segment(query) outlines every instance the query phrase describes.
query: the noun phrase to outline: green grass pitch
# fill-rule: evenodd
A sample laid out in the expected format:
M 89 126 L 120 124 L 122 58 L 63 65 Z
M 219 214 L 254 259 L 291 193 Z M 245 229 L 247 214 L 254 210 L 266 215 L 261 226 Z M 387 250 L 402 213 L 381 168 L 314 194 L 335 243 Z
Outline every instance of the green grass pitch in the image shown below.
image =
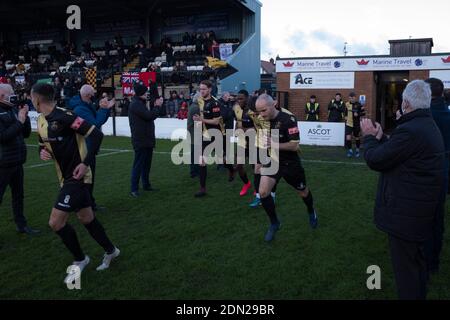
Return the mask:
M 123 253 L 108 271 L 98 272 L 94 269 L 100 263 L 103 251 L 89 236 L 73 215 L 70 220 L 76 229 L 83 249 L 91 258 L 91 263 L 82 275 L 81 290 L 70 291 L 63 283 L 65 272 L 72 259 L 58 237 L 48 228 L 48 218 L 59 188 L 53 164 L 40 166 L 43 162 L 38 159 L 36 134 L 26 141 L 30 145 L 25 171 L 25 211 L 30 225 L 43 231 L 41 235 L 32 237 L 17 234 L 12 219 L 9 188 L 0 208 L 0 299 L 395 299 L 396 295 L 386 236 L 374 227 L 372 213 L 376 188 L 377 174 L 369 170 L 361 160 L 347 159 L 342 148 L 303 147 L 302 152 L 308 183 L 313 193 L 319 218 L 319 228 L 314 231 L 310 229 L 304 204 L 295 192 L 284 182 L 279 183 L 276 204 L 283 226 L 272 245 L 264 243 L 263 238 L 268 226 L 268 220 L 262 208 L 252 210 L 247 206 L 253 196 L 238 197 L 242 185 L 238 177 L 233 183 L 227 183 L 227 175 L 210 166 L 208 173 L 208 197 L 194 200 L 193 194 L 198 190 L 198 181 L 190 178 L 187 166 L 174 166 L 169 155 L 174 142 L 158 140 L 151 176 L 152 184 L 161 190 L 155 193 L 143 193 L 140 199 L 129 198 L 130 171 L 133 158 L 133 152 L 115 152 L 116 149 L 131 150 L 130 139 L 106 137 L 97 163 L 96 192 L 97 203 L 108 208 L 97 215 L 112 239 Z M 428 298 L 433 299 L 450 299 L 450 240 L 448 231 L 445 237 L 441 273 L 431 279 Z M 369 291 L 366 286 L 366 268 L 376 264 L 382 269 L 381 290 Z

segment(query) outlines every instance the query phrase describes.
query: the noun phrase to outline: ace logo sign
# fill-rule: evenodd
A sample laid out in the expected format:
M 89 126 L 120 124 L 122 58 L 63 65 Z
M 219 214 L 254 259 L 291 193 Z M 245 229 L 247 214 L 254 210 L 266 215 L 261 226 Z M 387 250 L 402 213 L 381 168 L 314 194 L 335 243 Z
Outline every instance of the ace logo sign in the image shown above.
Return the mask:
M 354 72 L 311 72 L 309 73 L 303 72 L 299 73 L 291 73 L 290 86 L 291 89 L 353 89 L 355 76 Z
M 313 79 L 311 77 L 305 78 L 303 78 L 302 74 L 298 74 L 295 78 L 295 84 L 298 85 L 296 84 L 308 85 L 312 85 L 313 83 Z

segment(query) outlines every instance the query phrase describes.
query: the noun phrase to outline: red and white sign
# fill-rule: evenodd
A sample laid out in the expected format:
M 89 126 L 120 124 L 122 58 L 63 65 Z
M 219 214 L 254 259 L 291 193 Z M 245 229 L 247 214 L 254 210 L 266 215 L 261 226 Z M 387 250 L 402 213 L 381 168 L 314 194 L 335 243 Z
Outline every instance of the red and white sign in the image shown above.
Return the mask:
M 276 65 L 276 72 L 343 72 L 366 71 L 380 71 L 413 70 L 431 70 L 450 69 L 450 55 L 433 55 L 431 56 L 399 57 L 388 57 L 384 56 L 374 57 L 342 58 L 325 58 L 313 59 L 309 58 L 284 60 L 277 60 Z

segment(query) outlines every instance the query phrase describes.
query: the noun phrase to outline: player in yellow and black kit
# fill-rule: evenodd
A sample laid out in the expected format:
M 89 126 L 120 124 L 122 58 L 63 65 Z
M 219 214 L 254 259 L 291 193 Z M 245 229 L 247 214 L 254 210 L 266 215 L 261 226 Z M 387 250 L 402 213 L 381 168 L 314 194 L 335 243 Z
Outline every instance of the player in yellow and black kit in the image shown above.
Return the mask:
M 253 97 L 249 99 L 249 108 L 248 115 L 252 121 L 254 125 L 256 132 L 256 139 L 255 144 L 257 151 L 257 162 L 254 168 L 254 179 L 255 197 L 253 201 L 248 205 L 252 208 L 258 208 L 261 204 L 261 199 L 259 191 L 259 187 L 260 183 L 262 162 L 265 160 L 260 158 L 263 154 L 268 160 L 269 156 L 268 151 L 266 146 L 264 142 L 266 137 L 269 133 L 270 129 L 270 121 L 265 120 L 256 110 L 256 103 L 257 97 Z M 276 196 L 276 189 L 277 185 L 275 185 L 272 190 L 271 195 L 274 200 Z
M 92 181 L 92 174 L 90 166 L 101 143 L 103 135 L 95 126 L 89 124 L 69 111 L 57 107 L 53 97 L 55 93 L 53 87 L 47 84 L 36 84 L 31 90 L 32 103 L 40 114 L 38 118 L 38 129 L 41 159 L 46 161 L 54 160 L 61 188 L 50 217 L 49 224 L 53 231 L 61 237 L 62 241 L 74 257 L 73 265 L 78 266 L 81 273 L 90 261 L 89 257 L 82 252 L 75 230 L 67 222 L 70 212 L 76 212 L 79 219 L 92 237 L 106 251 L 102 264 L 96 269 L 100 271 L 108 268 L 112 260 L 121 253 L 112 243 L 107 236 L 103 227 L 95 217 L 92 210 L 90 194 L 88 186 Z M 65 279 L 65 283 L 72 283 L 78 275 L 70 274 Z M 86 137 L 90 137 L 91 147 L 89 151 L 86 149 Z
M 244 134 L 250 130 L 254 130 L 254 125 L 252 120 L 248 114 L 250 110 L 248 107 L 249 94 L 247 90 L 242 90 L 238 92 L 237 98 L 237 102 L 234 106 L 233 109 L 235 117 L 238 142 L 238 162 L 236 167 L 242 181 L 244 184 L 240 193 L 240 196 L 245 196 L 251 187 L 251 183 L 245 171 L 245 167 L 244 166 L 245 160 L 249 158 L 249 147 L 250 139 Z M 244 159 L 239 158 L 244 153 Z
M 256 108 L 263 119 L 270 122 L 270 132 L 267 137 L 266 144 L 271 157 L 271 164 L 264 166 L 261 170 L 261 180 L 259 189 L 262 204 L 269 217 L 271 225 L 265 236 L 265 241 L 269 242 L 273 240 L 275 233 L 280 229 L 280 222 L 277 216 L 273 199 L 270 195 L 271 190 L 281 178 L 296 189 L 307 207 L 311 227 L 314 229 L 318 226 L 318 219 L 314 208 L 313 199 L 311 191 L 307 188 L 305 172 L 301 164 L 298 152 L 300 137 L 297 120 L 294 116 L 283 111 L 277 110 L 275 101 L 268 95 L 263 94 L 259 97 L 256 103 Z M 278 143 L 276 146 L 272 141 L 276 134 L 278 134 Z M 275 172 L 270 171 L 275 165 Z M 276 156 L 277 152 L 273 152 L 278 150 L 278 160 Z
M 216 130 L 220 131 L 221 135 L 223 150 L 223 156 L 225 157 L 226 144 L 224 123 L 221 114 L 221 106 L 219 101 L 211 95 L 212 87 L 212 82 L 205 80 L 200 83 L 199 89 L 201 97 L 198 100 L 200 115 L 194 115 L 193 120 L 197 123 L 201 123 L 202 127 L 202 154 L 199 160 L 200 191 L 195 194 L 195 197 L 202 197 L 206 195 L 206 183 L 207 173 L 205 149 L 212 143 L 214 142 L 214 137 L 209 130 Z M 226 164 L 225 167 L 230 171 L 230 178 L 234 173 L 234 167 L 230 164 Z
M 356 94 L 352 92 L 349 96 L 349 102 L 346 103 L 345 110 L 345 116 L 346 126 L 345 131 L 346 137 L 346 141 L 347 157 L 351 158 L 353 156 L 352 141 L 352 137 L 354 137 L 356 145 L 355 156 L 357 158 L 361 156 L 359 151 L 360 147 L 360 131 L 361 133 L 360 125 L 360 121 L 361 117 L 365 116 L 365 109 L 357 100 Z

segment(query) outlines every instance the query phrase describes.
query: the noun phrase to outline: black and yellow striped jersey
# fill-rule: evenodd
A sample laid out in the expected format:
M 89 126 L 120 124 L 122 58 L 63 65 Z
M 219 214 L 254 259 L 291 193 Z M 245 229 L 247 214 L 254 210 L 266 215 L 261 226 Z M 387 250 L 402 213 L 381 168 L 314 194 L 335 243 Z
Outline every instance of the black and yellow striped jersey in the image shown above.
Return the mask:
M 360 119 L 365 116 L 365 108 L 358 102 L 353 103 L 349 102 L 347 102 L 345 106 L 346 125 L 349 127 L 354 127 L 358 128 L 360 125 Z
M 209 120 L 219 118 L 219 125 L 210 125 L 204 123 L 202 129 L 203 133 L 203 137 L 210 140 L 210 136 L 208 132 L 209 129 L 216 129 L 221 131 L 224 136 L 225 134 L 225 128 L 223 119 L 221 113 L 221 106 L 219 100 L 214 97 L 209 98 L 211 99 L 205 100 L 200 97 L 198 101 L 200 112 L 204 119 Z
M 251 132 L 248 130 L 254 130 L 255 126 L 252 119 L 249 115 L 250 109 L 246 108 L 243 109 L 240 105 L 236 103 L 233 108 L 235 120 L 236 120 L 236 129 L 242 131 L 236 131 L 236 135 L 238 139 L 238 146 L 246 148 L 249 140 L 242 132 Z
M 46 116 L 40 114 L 38 118 L 38 130 L 40 150 L 44 148 L 52 154 L 61 186 L 68 182 L 79 182 L 73 178 L 74 171 L 79 164 L 83 163 L 89 166 L 92 162 L 101 143 L 103 135 L 94 125 L 89 124 L 83 119 L 64 109 L 56 107 L 50 114 Z M 83 178 L 81 182 L 88 184 L 92 184 L 92 173 L 89 167 L 88 172 Z M 86 144 L 86 138 L 90 136 L 91 143 L 89 153 Z
M 293 114 L 286 109 L 282 109 L 278 114 L 276 118 L 270 121 L 271 137 L 275 137 L 275 129 L 279 130 L 278 131 L 278 141 L 281 145 L 283 143 L 294 142 L 298 144 L 300 143 L 300 133 L 297 120 Z M 297 151 L 289 151 L 279 150 L 279 157 L 280 161 L 287 161 L 298 160 L 299 156 Z
M 265 137 L 269 136 L 270 132 L 270 121 L 266 120 L 265 120 L 258 114 L 251 110 L 249 110 L 248 115 L 254 123 L 254 127 L 256 131 L 256 142 L 255 140 L 256 147 L 263 149 L 266 149 L 265 141 Z

